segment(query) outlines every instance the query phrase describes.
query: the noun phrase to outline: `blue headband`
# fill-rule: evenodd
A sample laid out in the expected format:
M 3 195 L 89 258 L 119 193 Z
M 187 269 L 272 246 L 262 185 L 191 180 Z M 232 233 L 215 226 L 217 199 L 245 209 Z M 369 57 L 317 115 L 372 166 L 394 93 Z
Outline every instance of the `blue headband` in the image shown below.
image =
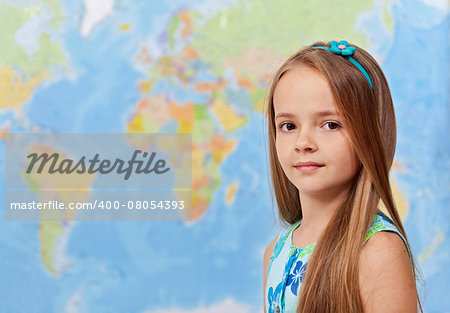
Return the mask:
M 333 41 L 330 42 L 330 47 L 312 47 L 318 49 L 323 49 L 331 51 L 337 55 L 341 55 L 350 61 L 360 70 L 367 80 L 372 90 L 373 90 L 373 86 L 370 78 L 368 74 L 364 68 L 353 58 L 350 56 L 356 51 L 356 47 L 350 47 L 348 42 L 344 40 L 337 42 L 333 40 Z

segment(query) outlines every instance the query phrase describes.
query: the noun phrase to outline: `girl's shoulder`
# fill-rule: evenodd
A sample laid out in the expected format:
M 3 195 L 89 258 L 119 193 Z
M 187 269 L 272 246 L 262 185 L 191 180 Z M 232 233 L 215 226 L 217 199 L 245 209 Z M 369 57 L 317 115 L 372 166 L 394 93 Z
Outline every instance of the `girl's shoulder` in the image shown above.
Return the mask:
M 412 256 L 410 248 L 405 238 L 395 225 L 392 220 L 387 217 L 383 212 L 379 211 L 376 215 L 371 225 L 365 238 L 364 246 L 370 238 L 375 234 L 379 232 L 389 232 L 397 234 L 401 239 L 409 257 L 412 266 Z
M 394 307 L 403 311 L 412 312 L 416 307 L 415 273 L 413 267 L 412 258 L 408 245 L 403 236 L 391 220 L 381 213 L 376 216 L 369 229 L 366 239 L 366 243 L 361 251 L 359 263 L 359 276 L 362 299 L 365 307 L 371 307 L 380 309 L 386 311 L 390 311 Z

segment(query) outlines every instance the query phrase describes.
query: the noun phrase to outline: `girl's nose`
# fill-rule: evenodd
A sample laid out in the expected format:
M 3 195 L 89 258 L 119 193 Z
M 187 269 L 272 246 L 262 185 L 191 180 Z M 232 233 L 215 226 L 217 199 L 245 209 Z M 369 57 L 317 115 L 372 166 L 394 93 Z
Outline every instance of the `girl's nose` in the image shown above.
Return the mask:
M 306 152 L 313 152 L 317 150 L 318 148 L 317 144 L 312 135 L 310 131 L 304 130 L 303 131 L 299 131 L 296 140 L 295 144 L 295 148 L 297 151 Z

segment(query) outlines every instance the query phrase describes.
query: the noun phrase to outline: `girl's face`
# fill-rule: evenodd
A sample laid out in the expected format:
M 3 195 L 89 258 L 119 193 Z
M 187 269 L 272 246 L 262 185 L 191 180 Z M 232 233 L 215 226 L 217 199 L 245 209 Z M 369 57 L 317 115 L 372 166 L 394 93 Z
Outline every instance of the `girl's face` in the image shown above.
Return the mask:
M 336 109 L 330 87 L 327 82 L 318 71 L 306 66 L 300 66 L 286 72 L 277 84 L 275 89 L 273 98 L 275 115 L 276 139 L 276 148 L 279 161 L 287 177 L 299 190 L 300 194 L 318 195 L 332 197 L 348 192 L 359 168 L 360 163 L 346 130 L 343 126 L 343 121 Z

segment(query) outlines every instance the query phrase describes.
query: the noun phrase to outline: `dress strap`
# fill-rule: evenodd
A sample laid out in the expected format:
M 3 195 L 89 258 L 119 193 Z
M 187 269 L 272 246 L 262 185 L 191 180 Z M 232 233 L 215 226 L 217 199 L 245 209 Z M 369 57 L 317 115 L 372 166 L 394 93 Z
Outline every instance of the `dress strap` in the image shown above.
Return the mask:
M 273 260 L 277 258 L 281 251 L 288 237 L 296 227 L 300 224 L 301 220 L 300 220 L 284 230 L 280 232 L 279 236 L 273 251 L 270 261 L 267 274 L 270 272 L 271 267 Z

